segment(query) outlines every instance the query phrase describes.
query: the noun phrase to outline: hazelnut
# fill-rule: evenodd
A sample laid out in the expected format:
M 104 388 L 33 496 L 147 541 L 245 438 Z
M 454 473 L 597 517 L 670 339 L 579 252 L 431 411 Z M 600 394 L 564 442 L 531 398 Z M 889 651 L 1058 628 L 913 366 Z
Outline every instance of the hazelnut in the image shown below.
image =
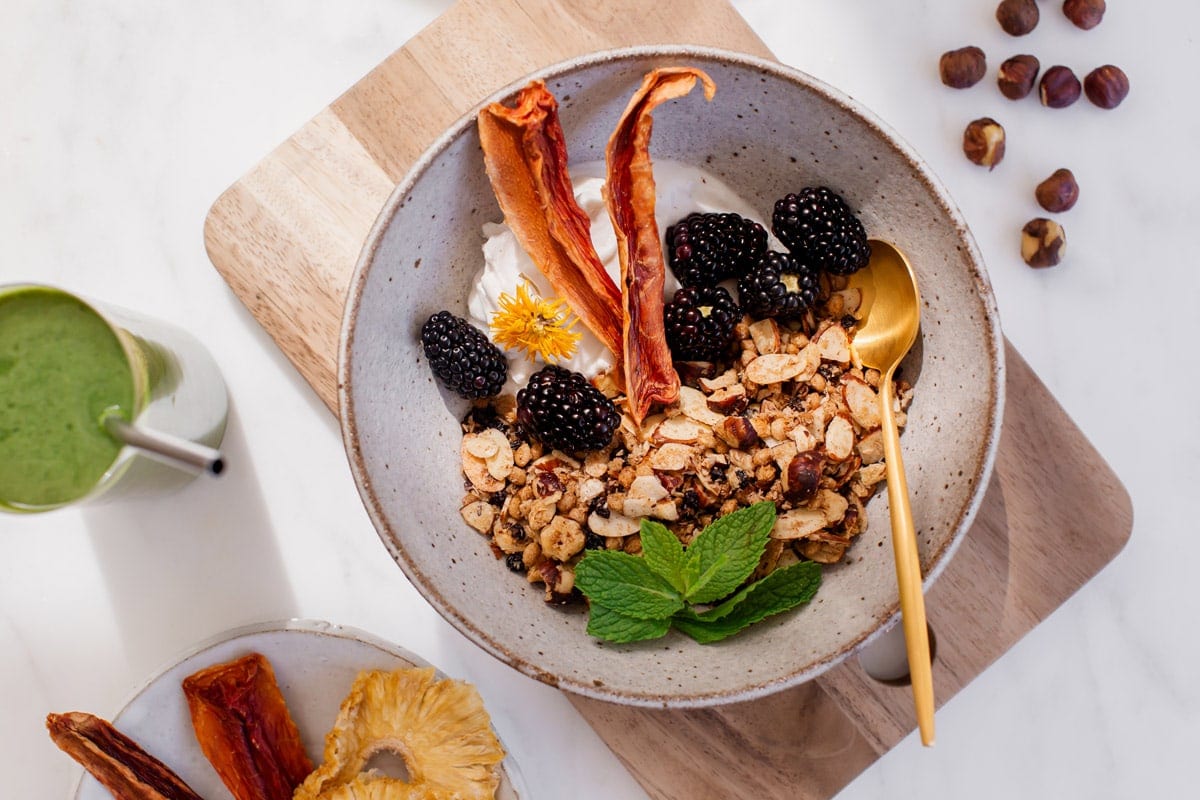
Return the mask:
M 1002 63 L 998 72 L 997 81 L 1000 92 L 1010 100 L 1018 100 L 1027 96 L 1033 89 L 1041 64 L 1035 56 L 1026 54 L 1012 57 Z
M 1022 230 L 1021 254 L 1024 260 L 1029 266 L 1039 268 L 1054 266 L 1060 263 L 1066 248 L 1065 232 L 1058 223 L 1045 218 L 1035 218 L 1026 224 Z
M 984 76 L 986 72 L 986 60 L 984 52 L 980 48 L 973 46 L 969 46 L 946 52 L 940 57 L 939 68 L 942 83 L 949 87 L 957 89 L 969 88 L 979 82 Z
M 1005 132 L 1002 126 L 992 118 L 985 117 L 972 121 L 964 131 L 963 150 L 968 160 L 978 165 L 987 166 L 991 170 L 1002 160 L 1005 152 Z
M 1106 9 L 1106 0 L 1066 0 L 1063 4 L 1063 12 L 1066 17 L 1079 28 L 1086 30 L 1096 27 L 1101 21 Z
M 1083 83 L 1085 92 L 1089 100 L 1099 108 L 1110 109 L 1117 107 L 1129 93 L 1129 82 L 1127 77 L 1121 69 L 1112 65 L 1105 65 L 1095 69 L 1086 76 Z
M 1002 0 L 996 9 L 996 17 L 1001 27 L 1012 36 L 1022 36 L 1028 34 L 1037 26 L 1040 16 L 1036 0 Z
M 1036 187 L 1035 194 L 1038 203 L 1047 211 L 1053 213 L 1059 213 L 1071 209 L 1075 204 L 1079 195 L 1079 188 L 1072 171 L 1061 167 Z
M 1042 76 L 1039 86 L 1041 102 L 1044 106 L 1052 108 L 1064 108 L 1071 105 L 1080 97 L 1082 88 L 1078 79 L 1069 68 L 1060 65 L 1050 67 Z

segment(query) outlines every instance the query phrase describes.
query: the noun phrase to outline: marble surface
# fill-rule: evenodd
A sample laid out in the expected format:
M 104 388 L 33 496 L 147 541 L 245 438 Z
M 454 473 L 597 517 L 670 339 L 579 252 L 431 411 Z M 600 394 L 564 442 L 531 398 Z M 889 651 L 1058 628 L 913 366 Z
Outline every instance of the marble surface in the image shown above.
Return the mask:
M 158 500 L 0 520 L 0 765 L 6 797 L 66 798 L 79 771 L 43 734 L 45 713 L 79 708 L 111 716 L 142 681 L 196 642 L 232 627 L 268 619 L 309 616 L 357 626 L 392 640 L 479 685 L 537 800 L 644 797 L 640 789 L 561 695 L 491 660 L 443 622 L 407 583 L 376 537 L 354 489 L 335 422 L 227 288 L 205 258 L 200 229 L 209 203 L 257 159 L 444 9 L 448 0 L 237 2 L 190 3 L 9 0 L 0 39 L 0 281 L 35 279 L 169 318 L 204 339 L 225 371 L 232 399 L 227 476 Z M 1200 274 L 1186 257 L 1185 225 L 1200 214 L 1194 143 L 1200 139 L 1200 115 L 1180 80 L 1197 74 L 1200 5 L 1113 3 L 1102 26 L 1086 34 L 1071 27 L 1048 1 L 1036 32 L 1014 41 L 995 26 L 992 3 L 740 0 L 735 4 L 780 59 L 837 86 L 873 108 L 922 153 L 959 203 L 987 259 L 1007 334 L 1126 483 L 1137 514 L 1132 541 L 1118 559 L 940 711 L 937 749 L 924 752 L 912 735 L 838 795 L 843 800 L 875 798 L 1180 797 L 1192 792 L 1191 767 L 1200 734 L 1200 687 L 1192 677 L 1200 649 L 1193 632 L 1200 600 L 1191 590 L 1200 548 L 1185 502 L 1200 478 L 1200 423 L 1190 410 L 1198 384 L 1190 345 L 1200 339 L 1200 317 L 1179 308 L 1200 294 Z M 1061 112 L 1004 100 L 989 83 L 955 93 L 936 81 L 937 55 L 970 42 L 990 52 L 992 69 L 1007 55 L 1024 51 L 1083 71 L 1116 62 L 1129 72 L 1134 91 L 1119 110 L 1104 113 L 1083 101 Z M 1083 190 L 1079 205 L 1062 217 L 1070 244 L 1067 260 L 1054 270 L 1032 271 L 1018 257 L 1018 229 L 1037 212 L 1031 187 L 1064 164 L 1075 171 Z M 966 162 L 958 149 L 963 125 L 984 114 L 998 117 L 1009 130 L 1008 158 L 991 174 Z

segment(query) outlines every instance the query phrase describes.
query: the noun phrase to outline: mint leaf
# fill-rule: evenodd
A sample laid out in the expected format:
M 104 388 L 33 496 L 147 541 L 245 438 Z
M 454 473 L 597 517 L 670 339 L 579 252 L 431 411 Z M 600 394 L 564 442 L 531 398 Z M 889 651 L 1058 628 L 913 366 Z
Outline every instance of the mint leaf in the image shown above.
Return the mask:
M 587 633 L 597 638 L 615 643 L 625 643 L 659 638 L 666 634 L 671 624 L 669 619 L 647 620 L 637 619 L 598 605 L 593 604 L 590 608 Z
M 676 615 L 672 620 L 675 627 L 702 644 L 718 641 L 734 634 L 750 625 L 775 614 L 783 612 L 812 599 L 821 583 L 820 566 L 813 562 L 801 562 L 775 571 L 739 592 L 724 603 L 702 614 L 697 614 L 689 609 Z
M 600 550 L 589 550 L 576 567 L 575 584 L 591 601 L 593 606 L 598 605 L 640 620 L 658 620 L 667 618 L 685 606 L 682 597 L 666 580 L 655 574 L 644 558 L 616 551 Z
M 763 501 L 728 514 L 716 520 L 695 537 L 687 549 L 687 560 L 683 571 L 687 579 L 684 595 L 689 602 L 696 603 L 712 602 L 732 592 L 754 571 L 764 551 L 775 521 L 775 505 L 769 501 Z
M 644 517 L 641 521 L 641 531 L 640 535 L 644 559 L 653 572 L 663 578 L 680 593 L 685 592 L 685 584 L 682 570 L 685 559 L 683 547 L 676 536 L 662 524 Z

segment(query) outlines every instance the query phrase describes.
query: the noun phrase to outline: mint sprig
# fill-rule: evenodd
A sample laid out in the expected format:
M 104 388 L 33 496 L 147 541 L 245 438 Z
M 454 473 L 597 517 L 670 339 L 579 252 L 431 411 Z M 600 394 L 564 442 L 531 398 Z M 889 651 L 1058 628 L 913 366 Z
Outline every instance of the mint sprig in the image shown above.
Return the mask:
M 589 635 L 611 642 L 622 643 L 660 638 L 673 626 L 702 644 L 722 640 L 763 619 L 810 601 L 820 585 L 820 566 L 810 561 L 775 570 L 759 581 L 743 586 L 762 558 L 775 521 L 775 505 L 766 500 L 717 519 L 694 538 L 686 549 L 662 523 L 647 519 L 641 520 L 642 557 L 617 551 L 589 550 L 576 567 L 576 584 L 590 600 Z

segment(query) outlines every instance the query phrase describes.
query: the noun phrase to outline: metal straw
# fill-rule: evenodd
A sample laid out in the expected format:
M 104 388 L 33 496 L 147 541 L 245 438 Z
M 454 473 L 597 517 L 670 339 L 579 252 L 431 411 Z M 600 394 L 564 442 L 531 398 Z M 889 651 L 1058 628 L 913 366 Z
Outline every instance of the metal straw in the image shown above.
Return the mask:
M 116 414 L 106 414 L 102 420 L 103 425 L 112 436 L 127 445 L 136 448 L 149 456 L 172 466 L 196 472 L 202 472 L 215 476 L 221 474 L 225 465 L 222 453 L 218 450 L 172 435 L 147 429 L 131 424 Z

